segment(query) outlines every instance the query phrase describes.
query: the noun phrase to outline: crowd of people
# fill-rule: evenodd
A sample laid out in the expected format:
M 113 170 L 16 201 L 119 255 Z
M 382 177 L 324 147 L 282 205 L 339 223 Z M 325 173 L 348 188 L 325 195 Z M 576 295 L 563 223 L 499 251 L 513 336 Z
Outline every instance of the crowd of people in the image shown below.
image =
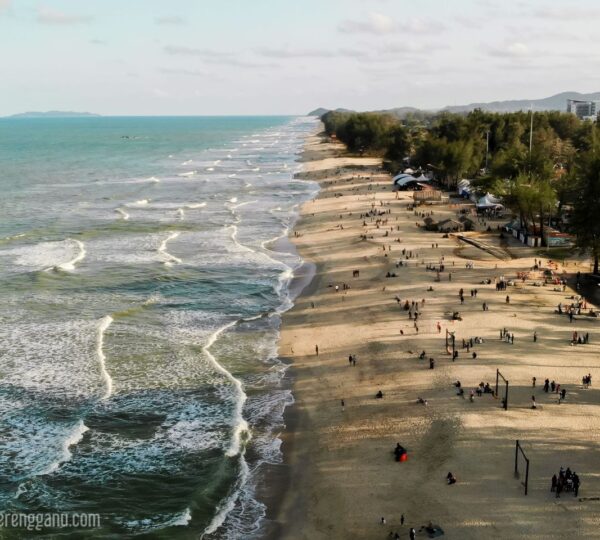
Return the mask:
M 562 467 L 561 467 L 558 475 L 554 474 L 551 480 L 551 492 L 555 492 L 555 497 L 559 498 L 561 493 L 566 492 L 571 492 L 576 498 L 578 495 L 581 482 L 579 477 L 575 471 L 572 471 L 568 466 L 566 470 Z

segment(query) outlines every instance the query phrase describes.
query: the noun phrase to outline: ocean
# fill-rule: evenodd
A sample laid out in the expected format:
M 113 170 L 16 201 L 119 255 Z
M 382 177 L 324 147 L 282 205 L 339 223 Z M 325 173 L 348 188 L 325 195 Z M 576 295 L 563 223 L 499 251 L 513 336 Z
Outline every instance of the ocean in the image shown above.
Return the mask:
M 275 241 L 285 235 L 296 218 L 299 205 L 314 195 L 317 185 L 292 178 L 304 138 L 316 130 L 316 119 L 293 117 L 103 117 L 60 119 L 1 119 L 0 131 L 0 512 L 71 512 L 101 514 L 101 530 L 61 531 L 61 538 L 94 538 L 145 535 L 173 538 L 247 538 L 257 532 L 266 508 L 253 494 L 263 463 L 279 463 L 283 408 L 294 400 L 282 383 L 285 367 L 277 353 L 280 314 L 293 305 L 287 290 L 294 270 L 302 262 L 293 251 L 272 249 Z

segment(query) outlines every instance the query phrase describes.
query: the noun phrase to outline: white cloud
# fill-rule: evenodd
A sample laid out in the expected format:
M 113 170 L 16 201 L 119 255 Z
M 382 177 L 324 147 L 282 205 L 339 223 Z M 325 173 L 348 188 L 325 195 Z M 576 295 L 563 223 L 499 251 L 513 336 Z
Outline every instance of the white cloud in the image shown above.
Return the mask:
M 372 12 L 368 14 L 367 18 L 363 21 L 353 20 L 344 20 L 338 27 L 338 31 L 348 34 L 364 33 L 376 35 L 386 35 L 396 32 L 400 32 L 410 34 L 431 34 L 445 30 L 445 26 L 437 21 L 433 20 L 427 20 L 415 17 L 406 19 L 399 23 L 387 15 Z
M 235 53 L 231 52 L 217 51 L 209 49 L 199 48 L 195 48 L 183 46 L 166 45 L 164 49 L 166 53 L 176 56 L 192 56 L 201 58 L 205 63 L 224 66 L 230 66 L 244 68 L 273 68 L 278 67 L 277 64 L 269 63 L 259 63 L 247 60 Z
M 159 68 L 159 72 L 170 75 L 179 75 L 194 76 L 205 77 L 209 76 L 207 73 L 202 71 L 193 69 L 177 68 Z
M 395 30 L 396 24 L 392 18 L 383 14 L 375 12 L 370 12 L 365 21 L 348 20 L 342 21 L 338 27 L 338 30 L 343 33 L 368 33 L 377 35 L 390 33 Z
M 235 55 L 230 52 L 225 52 L 202 48 L 195 48 L 184 46 L 168 45 L 164 47 L 165 52 L 171 55 L 191 56 L 195 56 L 207 58 L 223 58 L 232 57 Z
M 540 8 L 534 11 L 533 15 L 538 18 L 554 20 L 561 22 L 568 20 L 571 21 L 580 20 L 585 21 L 600 16 L 600 9 L 596 8 L 589 8 L 585 9 L 575 6 L 566 6 L 562 7 L 552 7 Z
M 491 56 L 509 58 L 526 58 L 531 56 L 532 52 L 528 46 L 521 42 L 514 42 L 500 48 L 491 49 L 489 53 Z
M 178 16 L 163 16 L 155 18 L 155 23 L 159 25 L 185 25 L 185 20 Z
M 347 48 L 331 49 L 301 49 L 273 48 L 260 48 L 255 50 L 256 54 L 264 57 L 289 59 L 296 58 L 339 58 L 341 57 L 354 58 L 364 57 L 367 53 L 360 50 Z
M 63 12 L 54 10 L 44 7 L 39 7 L 37 14 L 37 21 L 42 24 L 65 25 L 71 25 L 88 23 L 92 21 L 92 17 L 83 15 L 70 14 Z

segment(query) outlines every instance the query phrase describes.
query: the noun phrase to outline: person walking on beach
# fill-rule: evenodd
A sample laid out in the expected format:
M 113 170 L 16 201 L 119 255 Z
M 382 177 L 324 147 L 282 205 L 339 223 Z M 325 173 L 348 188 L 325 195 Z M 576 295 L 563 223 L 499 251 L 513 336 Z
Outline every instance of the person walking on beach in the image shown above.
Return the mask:
M 403 526 L 405 519 L 405 518 L 404 514 L 401 514 L 400 522 L 401 526 Z
M 319 356 L 319 349 L 318 345 L 315 345 L 315 350 L 316 356 Z
M 533 337 L 533 341 L 534 343 L 537 342 L 537 338 L 538 336 L 536 331 L 534 331 Z
M 411 527 L 409 533 L 409 540 L 416 540 L 416 533 L 415 529 Z
M 341 399 L 341 407 L 343 413 L 345 410 L 345 403 L 344 399 Z

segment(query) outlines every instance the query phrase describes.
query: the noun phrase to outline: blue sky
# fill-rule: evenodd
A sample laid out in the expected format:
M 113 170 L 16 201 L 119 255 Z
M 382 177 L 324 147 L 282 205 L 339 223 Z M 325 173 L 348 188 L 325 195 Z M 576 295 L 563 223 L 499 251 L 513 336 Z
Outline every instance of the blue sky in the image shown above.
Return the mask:
M 564 90 L 600 91 L 600 4 L 591 0 L 295 0 L 0 0 L 0 116 L 27 110 L 80 110 L 108 114 L 303 114 L 316 107 L 345 107 L 364 110 L 410 105 L 426 108 L 500 99 L 544 97 Z

